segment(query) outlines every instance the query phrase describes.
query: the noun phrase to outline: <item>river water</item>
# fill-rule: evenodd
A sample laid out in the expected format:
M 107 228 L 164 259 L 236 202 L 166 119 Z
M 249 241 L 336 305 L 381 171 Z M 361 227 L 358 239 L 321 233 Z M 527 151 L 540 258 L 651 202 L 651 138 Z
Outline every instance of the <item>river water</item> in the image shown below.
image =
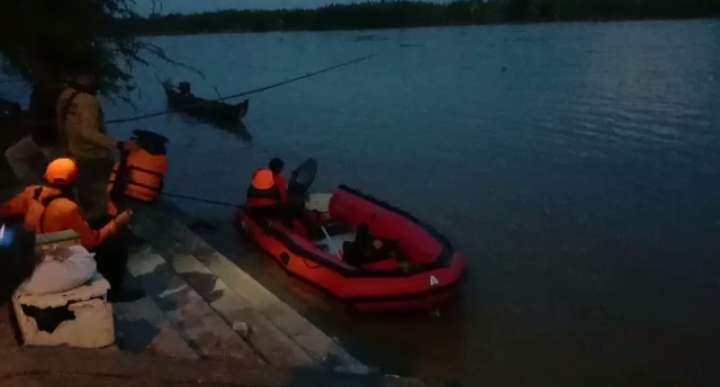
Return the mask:
M 462 27 L 398 30 L 204 35 L 147 38 L 174 59 L 202 70 L 205 76 L 151 58 L 151 66 L 134 69 L 139 88 L 132 96 L 136 110 L 124 103 L 105 101 L 108 119 L 165 108 L 165 99 L 157 79 L 190 80 L 197 95 L 234 94 L 370 53 L 371 60 L 252 96 L 246 132 L 227 131 L 175 115 L 109 127 L 118 137 L 135 128 L 155 129 L 171 137 L 168 191 L 242 203 L 250 172 L 277 155 L 293 165 L 312 155 L 320 163 L 317 191 L 345 182 L 407 210 L 439 229 L 470 258 L 470 270 L 456 301 L 438 315 L 359 316 L 348 313 L 336 302 L 291 278 L 232 230 L 232 209 L 177 201 L 191 215 L 214 226 L 197 230 L 248 272 L 340 341 L 361 360 L 387 371 L 476 386 L 568 386 L 719 385 L 715 362 L 720 354 L 720 310 L 717 306 L 720 278 L 720 20 L 701 20 Z

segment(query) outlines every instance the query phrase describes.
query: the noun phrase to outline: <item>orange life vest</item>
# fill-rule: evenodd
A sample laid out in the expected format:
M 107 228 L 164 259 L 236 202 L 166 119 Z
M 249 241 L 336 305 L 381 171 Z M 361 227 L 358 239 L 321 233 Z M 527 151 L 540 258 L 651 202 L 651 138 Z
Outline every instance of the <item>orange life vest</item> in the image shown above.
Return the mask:
M 247 193 L 246 207 L 251 208 L 264 207 L 277 205 L 282 202 L 282 197 L 279 189 L 272 176 L 272 172 L 266 168 L 259 169 L 254 172 L 252 181 Z
M 168 165 L 167 156 L 164 154 L 158 154 L 154 155 L 143 149 L 128 153 L 127 160 L 127 173 L 126 186 L 124 192 L 125 196 L 131 198 L 147 202 L 155 201 L 162 191 L 164 183 L 164 178 L 167 172 Z M 120 163 L 116 163 L 112 173 L 108 187 L 108 192 L 112 192 L 116 179 Z

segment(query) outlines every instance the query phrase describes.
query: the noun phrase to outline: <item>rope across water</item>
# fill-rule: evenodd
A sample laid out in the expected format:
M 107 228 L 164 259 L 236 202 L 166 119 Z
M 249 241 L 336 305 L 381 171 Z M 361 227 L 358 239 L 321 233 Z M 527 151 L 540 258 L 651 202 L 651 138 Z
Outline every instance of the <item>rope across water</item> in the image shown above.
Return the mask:
M 272 84 L 231 95 L 222 97 L 215 99 L 217 101 L 223 101 L 255 94 L 312 77 L 340 68 L 361 62 L 369 59 L 375 55 L 368 55 L 340 63 L 298 76 L 281 81 Z M 125 118 L 108 120 L 104 123 L 109 124 L 123 123 L 140 120 L 179 112 L 184 108 L 191 107 L 199 104 L 192 104 L 183 106 L 177 109 L 166 110 Z

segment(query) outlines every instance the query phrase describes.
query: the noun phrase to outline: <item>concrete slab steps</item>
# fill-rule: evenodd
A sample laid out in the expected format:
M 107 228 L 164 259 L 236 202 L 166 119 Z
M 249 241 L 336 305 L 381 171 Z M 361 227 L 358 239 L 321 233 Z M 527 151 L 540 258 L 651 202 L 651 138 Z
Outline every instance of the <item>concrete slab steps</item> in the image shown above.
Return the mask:
M 316 365 L 331 365 L 338 371 L 358 373 L 368 373 L 367 367 L 357 361 L 329 337 L 266 289 L 241 269 L 206 243 L 176 218 L 157 208 L 143 207 L 137 209 L 133 221 L 133 232 L 146 243 L 132 251 L 128 267 L 133 280 L 144 288 L 150 297 L 132 304 L 118 304 L 116 311 L 120 347 L 136 351 L 147 350 L 158 354 L 183 358 L 234 358 L 250 364 L 265 364 L 281 367 L 304 367 Z M 146 334 L 138 334 L 137 330 L 144 330 Z
M 149 346 L 154 352 L 167 354 L 169 348 L 182 348 L 181 352 L 169 354 L 178 357 L 186 357 L 187 350 L 177 343 L 176 337 L 182 338 L 190 349 L 200 357 L 207 358 L 223 358 L 228 357 L 245 361 L 249 364 L 260 364 L 264 363 L 250 346 L 225 322 L 189 284 L 177 275 L 163 258 L 156 254 L 146 245 L 132 253 L 128 265 L 128 271 L 142 286 L 150 297 L 135 303 L 122 305 L 122 312 L 131 310 L 138 304 L 153 302 L 162 313 L 163 320 L 148 318 L 136 325 L 146 324 L 150 331 L 163 332 L 163 326 L 175 328 L 177 334 L 170 333 L 165 336 L 166 341 L 160 341 L 161 337 L 155 336 Z M 129 332 L 125 336 L 120 328 L 118 336 L 141 337 L 146 336 L 138 331 Z M 123 328 L 123 321 L 129 321 L 127 313 L 119 313 L 117 318 L 120 322 L 119 327 Z M 165 346 L 159 345 L 173 342 Z M 154 309 L 148 306 L 148 310 Z

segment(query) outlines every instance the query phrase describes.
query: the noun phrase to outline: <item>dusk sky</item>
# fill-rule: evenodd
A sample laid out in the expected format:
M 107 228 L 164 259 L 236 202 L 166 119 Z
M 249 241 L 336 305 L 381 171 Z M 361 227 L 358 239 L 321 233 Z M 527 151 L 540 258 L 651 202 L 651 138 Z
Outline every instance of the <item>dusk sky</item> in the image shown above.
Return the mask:
M 173 13 L 192 13 L 225 9 L 246 9 L 250 8 L 257 9 L 302 8 L 314 8 L 320 6 L 334 3 L 339 4 L 345 4 L 357 2 L 359 0 L 155 0 L 156 8 L 160 14 Z M 152 12 L 153 0 L 136 0 L 137 10 L 141 15 L 146 15 Z

